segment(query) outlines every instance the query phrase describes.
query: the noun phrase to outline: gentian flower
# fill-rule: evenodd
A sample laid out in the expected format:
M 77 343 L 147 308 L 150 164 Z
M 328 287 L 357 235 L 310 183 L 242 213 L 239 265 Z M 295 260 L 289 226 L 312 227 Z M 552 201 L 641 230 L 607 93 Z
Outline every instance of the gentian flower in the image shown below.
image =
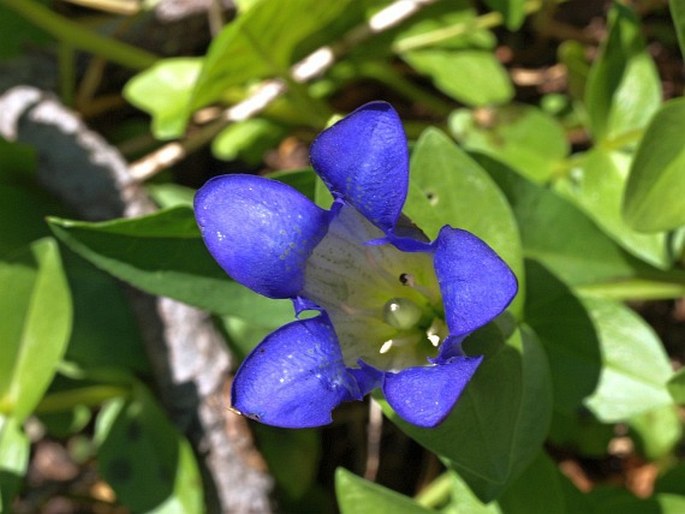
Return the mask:
M 214 177 L 197 192 L 194 211 L 208 251 L 233 279 L 268 298 L 293 300 L 296 314 L 314 310 L 317 316 L 295 320 L 271 333 L 248 356 L 237 371 L 232 387 L 232 407 L 243 415 L 267 424 L 285 427 L 314 427 L 332 422 L 332 410 L 343 401 L 359 400 L 378 386 L 400 418 L 419 426 L 432 427 L 440 423 L 449 413 L 482 361 L 482 356 L 466 356 L 460 346 L 465 337 L 500 314 L 517 294 L 517 280 L 505 262 L 483 241 L 467 231 L 445 226 L 431 243 L 401 215 L 408 188 L 409 169 L 406 139 L 399 117 L 389 103 L 375 102 L 363 106 L 320 134 L 311 145 L 311 164 L 335 198 L 330 210 L 321 209 L 298 191 L 280 182 L 257 176 L 237 174 Z

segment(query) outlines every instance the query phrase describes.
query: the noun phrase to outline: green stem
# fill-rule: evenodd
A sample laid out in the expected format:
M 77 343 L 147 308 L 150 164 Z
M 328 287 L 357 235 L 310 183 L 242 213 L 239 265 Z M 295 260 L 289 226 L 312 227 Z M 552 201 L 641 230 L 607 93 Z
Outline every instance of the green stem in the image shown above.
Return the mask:
M 393 45 L 393 51 L 396 53 L 401 53 L 426 47 L 432 46 L 458 36 L 464 35 L 475 30 L 493 28 L 502 25 L 504 21 L 502 14 L 494 11 L 469 20 L 435 30 L 427 32 L 403 39 Z M 528 0 L 523 7 L 526 14 L 538 11 L 543 5 L 543 0 Z
M 68 106 L 73 106 L 75 98 L 76 77 L 75 54 L 74 48 L 70 44 L 62 42 L 58 46 L 59 80 L 60 95 L 63 103 Z
M 629 145 L 638 143 L 642 138 L 644 134 L 644 129 L 635 129 L 623 133 L 612 139 L 601 141 L 598 146 L 605 150 L 611 151 L 614 150 L 619 150 Z
M 100 35 L 85 28 L 81 25 L 55 13 L 50 9 L 32 0 L 0 0 L 0 4 L 14 11 L 38 27 L 49 33 L 58 40 L 71 46 L 105 58 L 123 66 L 140 70 L 148 68 L 158 60 L 157 56 L 116 40 Z
M 84 405 L 90 407 L 95 407 L 100 405 L 109 399 L 128 396 L 130 392 L 130 388 L 120 386 L 100 385 L 76 389 L 57 392 L 45 396 L 38 405 L 36 409 L 36 413 L 40 414 L 60 412 L 65 412 L 78 405 Z
M 424 507 L 431 508 L 437 508 L 447 503 L 452 493 L 452 479 L 449 472 L 446 472 L 438 477 L 418 494 L 415 498 L 416 503 Z

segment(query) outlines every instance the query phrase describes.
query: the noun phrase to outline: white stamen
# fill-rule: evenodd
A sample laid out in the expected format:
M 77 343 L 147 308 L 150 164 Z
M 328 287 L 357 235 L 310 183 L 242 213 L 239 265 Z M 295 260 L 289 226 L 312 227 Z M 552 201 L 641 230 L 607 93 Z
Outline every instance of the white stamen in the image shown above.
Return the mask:
M 383 354 L 387 353 L 391 348 L 393 345 L 393 340 L 389 340 L 384 342 L 380 349 L 380 353 Z

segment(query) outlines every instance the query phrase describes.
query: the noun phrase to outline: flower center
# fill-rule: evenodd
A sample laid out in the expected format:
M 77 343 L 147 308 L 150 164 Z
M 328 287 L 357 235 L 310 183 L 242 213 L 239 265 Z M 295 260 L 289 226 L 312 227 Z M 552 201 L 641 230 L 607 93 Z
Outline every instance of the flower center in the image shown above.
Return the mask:
M 383 237 L 383 233 L 371 224 L 352 207 L 344 206 L 329 226 L 328 233 L 315 248 L 306 262 L 304 296 L 325 310 L 332 322 L 339 340 L 346 365 L 350 367 L 358 366 L 359 359 L 382 370 L 397 370 L 426 364 L 426 358 L 436 355 L 437 348 L 448 334 L 443 318 L 440 294 L 430 254 L 419 252 L 403 252 L 389 244 L 367 244 Z
M 384 321 L 393 327 L 402 330 L 409 330 L 415 328 L 423 316 L 423 310 L 412 301 L 406 298 L 393 298 L 384 304 L 383 313 L 383 317 Z

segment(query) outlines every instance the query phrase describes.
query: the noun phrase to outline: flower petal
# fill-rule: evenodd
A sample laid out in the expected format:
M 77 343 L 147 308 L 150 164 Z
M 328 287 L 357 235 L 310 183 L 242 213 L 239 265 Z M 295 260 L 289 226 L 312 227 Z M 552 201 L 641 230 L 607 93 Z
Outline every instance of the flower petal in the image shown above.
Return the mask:
M 296 296 L 302 288 L 304 280 L 304 264 L 311 251 L 326 233 L 329 215 L 296 190 L 282 183 L 261 177 L 235 174 L 217 177 L 207 182 L 197 193 L 195 199 L 195 215 L 204 240 L 211 254 L 228 274 L 235 280 L 259 293 L 272 298 L 287 298 Z
M 387 232 L 394 228 L 406 198 L 408 186 L 408 153 L 406 139 L 401 122 L 395 110 L 386 102 L 372 102 L 361 107 L 319 135 L 312 144 L 310 152 L 312 165 L 336 198 L 342 198 L 353 206 L 377 226 Z
M 444 226 L 433 244 L 435 249 L 434 266 L 442 294 L 446 320 L 451 336 L 457 337 L 467 334 L 488 323 L 506 309 L 516 294 L 518 287 L 516 277 L 506 263 L 483 241 L 467 231 Z
M 232 386 L 232 407 L 242 414 L 266 424 L 289 428 L 317 427 L 332 422 L 331 412 L 341 401 L 362 399 L 359 389 L 353 376 L 349 374 L 343 363 L 342 357 L 333 328 L 325 315 L 293 322 L 280 328 L 271 334 L 247 357 L 238 370 Z
M 436 427 L 450 412 L 483 359 L 482 357 L 455 357 L 440 364 L 431 366 L 408 368 L 397 373 L 386 373 L 382 390 L 389 404 L 401 418 L 408 422 L 421 427 L 427 428 Z

